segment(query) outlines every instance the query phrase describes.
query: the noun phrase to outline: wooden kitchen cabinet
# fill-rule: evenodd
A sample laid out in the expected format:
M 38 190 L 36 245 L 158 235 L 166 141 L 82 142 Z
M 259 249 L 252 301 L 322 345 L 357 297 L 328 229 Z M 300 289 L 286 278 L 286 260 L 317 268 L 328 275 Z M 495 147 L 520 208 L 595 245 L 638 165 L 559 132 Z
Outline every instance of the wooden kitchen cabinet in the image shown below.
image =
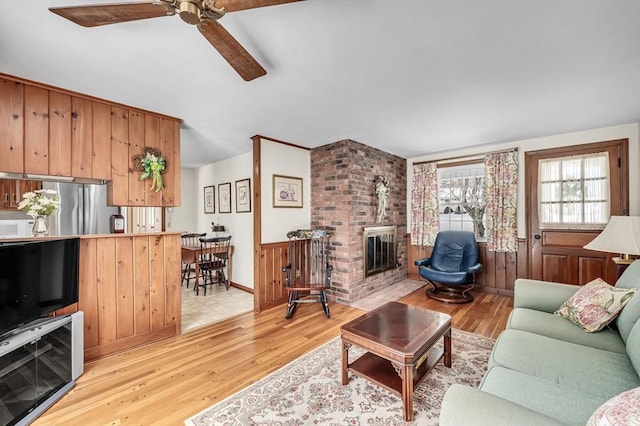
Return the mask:
M 129 111 L 129 139 L 128 168 L 128 189 L 129 195 L 128 206 L 145 206 L 145 186 L 148 182 L 139 180 L 140 171 L 134 169 L 132 157 L 136 155 L 142 154 L 145 142 L 145 114 L 137 111 Z
M 31 192 L 42 188 L 42 181 L 33 180 L 0 179 L 0 209 L 7 210 L 14 210 L 18 208 L 18 204 L 22 199 L 22 195 L 26 192 Z
M 0 74 L 0 142 L 2 145 L 2 155 L 0 155 L 0 171 L 15 173 L 22 173 L 24 170 L 24 85 L 20 82 L 11 79 L 3 78 Z
M 108 185 L 108 204 L 123 206 L 180 206 L 180 155 L 179 120 L 148 113 L 112 106 L 111 111 L 111 180 Z M 166 187 L 161 191 L 156 193 L 150 189 L 151 180 L 139 181 L 140 171 L 134 168 L 133 156 L 143 154 L 145 147 L 152 147 L 159 150 L 167 163 L 166 173 L 162 175 Z
M 82 178 L 108 181 L 108 204 L 120 206 L 180 206 L 180 119 L 137 109 L 4 74 L 0 74 L 0 168 L 0 172 Z M 143 153 L 145 147 L 152 147 L 159 150 L 167 163 L 167 169 L 163 177 L 165 188 L 157 193 L 149 189 L 151 180 L 139 181 L 140 171 L 134 169 L 132 157 Z M 4 208 L 4 194 L 3 189 L 0 208 Z M 7 192 L 10 201 L 12 192 Z
M 112 166 L 111 175 L 111 180 L 108 184 L 107 197 L 108 204 L 112 205 L 127 206 L 129 203 L 129 191 L 128 187 L 129 175 L 129 109 L 113 106 L 111 108 L 111 141 L 110 145 Z
M 16 184 L 17 180 L 7 179 L 0 179 L 0 187 L 1 191 L 0 198 L 0 208 L 5 209 L 15 209 L 17 206 L 17 196 L 18 188 Z
M 72 176 L 71 127 L 71 95 L 52 91 L 49 94 L 49 174 L 55 176 Z
M 72 99 L 72 110 L 71 119 L 72 123 L 71 134 L 72 177 L 92 178 L 92 159 L 93 155 L 92 144 L 92 103 L 90 100 L 74 96 Z
M 24 169 L 26 173 L 45 175 L 49 174 L 49 91 L 43 88 L 27 85 L 24 89 Z
M 92 127 L 93 131 L 92 136 L 92 177 L 96 179 L 109 180 L 112 178 L 111 143 L 111 105 L 100 102 L 92 102 Z

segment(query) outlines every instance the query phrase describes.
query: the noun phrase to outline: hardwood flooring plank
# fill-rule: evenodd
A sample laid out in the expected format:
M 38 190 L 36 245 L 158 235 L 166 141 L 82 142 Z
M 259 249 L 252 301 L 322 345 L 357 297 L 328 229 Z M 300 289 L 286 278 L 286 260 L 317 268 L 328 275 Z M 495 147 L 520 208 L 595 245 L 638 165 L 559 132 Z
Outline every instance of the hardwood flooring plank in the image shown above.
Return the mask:
M 255 382 L 338 335 L 341 325 L 363 314 L 362 310 L 331 302 L 332 319 L 327 319 L 318 304 L 301 305 L 291 321 L 284 320 L 284 305 L 257 314 L 249 313 L 167 339 L 88 363 L 75 388 L 35 422 L 35 426 L 54 425 L 182 425 L 185 419 Z M 469 304 L 457 305 L 440 303 L 426 297 L 423 288 L 403 298 L 400 302 L 451 314 L 454 328 L 495 338 L 504 328 L 513 303 L 510 297 L 474 292 L 475 301 Z

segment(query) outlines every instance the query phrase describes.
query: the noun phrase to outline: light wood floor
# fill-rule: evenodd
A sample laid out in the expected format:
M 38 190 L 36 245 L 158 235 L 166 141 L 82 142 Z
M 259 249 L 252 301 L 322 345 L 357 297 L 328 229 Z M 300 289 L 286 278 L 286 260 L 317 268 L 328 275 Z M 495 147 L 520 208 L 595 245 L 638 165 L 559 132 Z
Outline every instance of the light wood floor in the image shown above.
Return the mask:
M 255 316 L 250 313 L 133 350 L 89 363 L 74 389 L 37 420 L 33 425 L 183 425 L 184 420 L 265 376 L 296 358 L 338 335 L 342 324 L 361 315 L 364 311 L 332 302 L 331 307 L 332 318 L 327 320 L 318 304 L 301 305 L 291 321 L 284 321 L 284 307 L 278 307 Z M 495 338 L 505 326 L 507 317 L 512 307 L 512 298 L 487 294 L 477 294 L 474 303 L 462 305 L 448 305 L 427 299 L 422 289 L 402 298 L 402 302 L 448 313 L 453 316 L 453 327 Z

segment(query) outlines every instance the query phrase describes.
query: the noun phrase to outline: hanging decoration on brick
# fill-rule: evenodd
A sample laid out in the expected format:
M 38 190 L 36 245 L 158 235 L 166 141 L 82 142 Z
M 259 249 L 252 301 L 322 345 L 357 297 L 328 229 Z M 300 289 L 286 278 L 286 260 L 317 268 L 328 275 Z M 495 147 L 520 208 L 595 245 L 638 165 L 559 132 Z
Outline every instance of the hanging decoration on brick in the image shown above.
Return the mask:
M 142 154 L 140 154 L 133 156 L 134 169 L 141 172 L 139 180 L 152 179 L 150 190 L 158 192 L 165 187 L 162 174 L 166 172 L 166 160 L 162 156 L 159 150 L 149 147 L 145 147 Z

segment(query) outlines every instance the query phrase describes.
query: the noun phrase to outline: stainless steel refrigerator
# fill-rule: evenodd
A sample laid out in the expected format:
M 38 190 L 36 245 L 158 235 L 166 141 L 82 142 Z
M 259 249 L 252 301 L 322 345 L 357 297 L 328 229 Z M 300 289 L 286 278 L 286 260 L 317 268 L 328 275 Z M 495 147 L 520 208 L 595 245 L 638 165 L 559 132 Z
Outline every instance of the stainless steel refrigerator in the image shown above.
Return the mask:
M 110 234 L 110 216 L 118 213 L 118 207 L 107 206 L 107 185 L 47 182 L 43 182 L 43 189 L 52 189 L 58 192 L 60 199 L 59 209 L 49 218 L 50 235 L 72 235 L 95 234 Z

